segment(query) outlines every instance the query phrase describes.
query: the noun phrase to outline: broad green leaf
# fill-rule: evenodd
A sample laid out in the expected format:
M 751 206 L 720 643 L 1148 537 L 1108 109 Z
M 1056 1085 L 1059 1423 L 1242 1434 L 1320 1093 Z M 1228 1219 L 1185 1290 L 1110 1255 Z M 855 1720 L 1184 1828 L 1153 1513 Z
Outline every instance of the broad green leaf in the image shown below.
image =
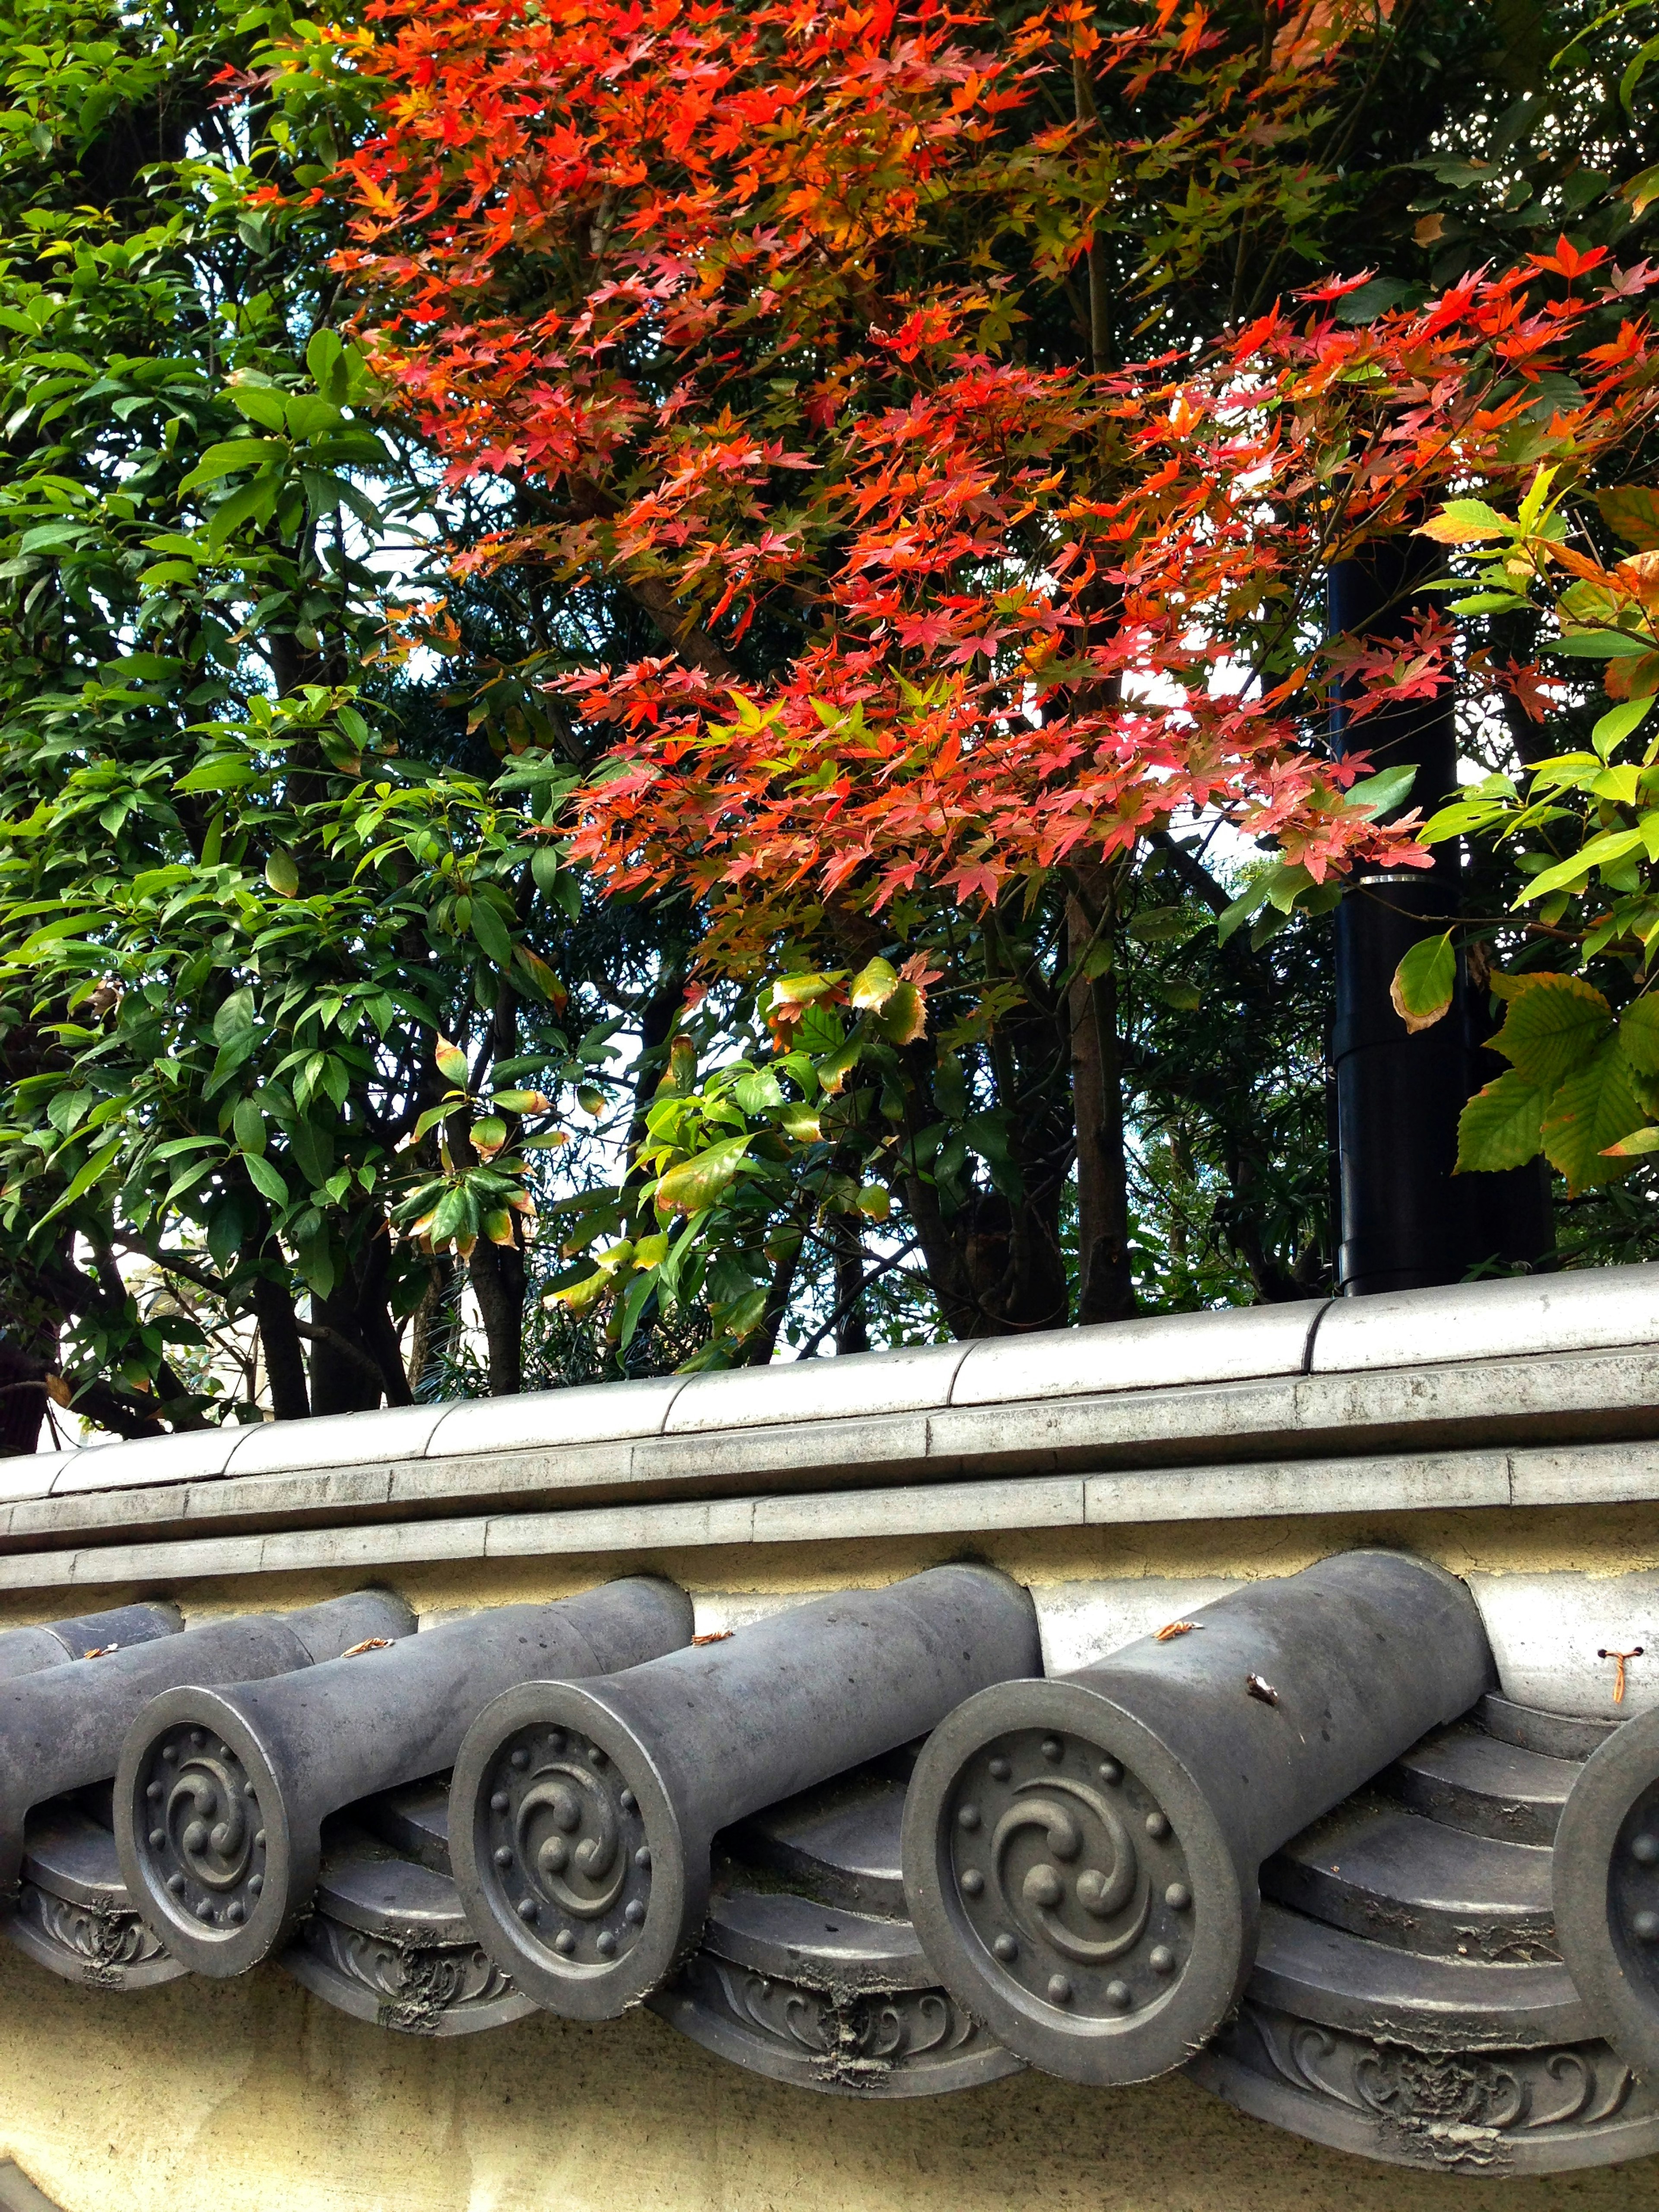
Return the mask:
M 746 1115 L 757 1115 L 782 1108 L 786 1104 L 785 1096 L 775 1072 L 769 1068 L 763 1068 L 739 1078 L 732 1086 L 732 1096 L 738 1106 Z
M 1554 1092 L 1545 1112 L 1542 1130 L 1544 1147 L 1551 1162 L 1566 1179 L 1570 1195 L 1620 1176 L 1624 1170 L 1620 1161 L 1608 1158 L 1608 1148 L 1644 1124 L 1646 1118 L 1629 1065 L 1621 1054 L 1609 1047 L 1599 1053 L 1591 1065 L 1567 1079 Z
M 472 934 L 489 958 L 501 969 L 510 967 L 513 960 L 513 941 L 506 923 L 494 904 L 481 896 L 473 900 L 471 919 Z
M 1443 544 L 1462 544 L 1502 537 L 1512 532 L 1516 526 L 1483 501 L 1476 500 L 1450 501 L 1414 533 Z
M 843 979 L 846 971 L 814 971 L 793 974 L 775 979 L 770 988 L 774 1005 L 794 1006 L 811 1005 L 835 992 Z
M 1218 943 L 1224 945 L 1235 932 L 1247 921 L 1267 899 L 1267 885 L 1265 877 L 1258 877 L 1218 918 L 1217 928 Z
M 900 979 L 896 970 L 884 957 L 878 957 L 870 961 L 854 978 L 849 987 L 848 997 L 851 1006 L 857 1010 L 881 1011 L 900 987 Z
M 493 1107 L 502 1111 L 523 1115 L 546 1113 L 551 1109 L 551 1101 L 539 1091 L 508 1089 L 494 1092 L 492 1100 Z
M 175 783 L 174 789 L 182 793 L 236 790 L 245 787 L 257 774 L 255 764 L 245 757 L 231 756 L 205 762 L 188 772 Z
M 624 1292 L 616 1322 L 618 1346 L 625 1351 L 632 1340 L 645 1306 L 658 1288 L 657 1278 L 648 1271 L 636 1275 Z
M 276 847 L 271 853 L 265 864 L 264 877 L 270 888 L 283 898 L 292 898 L 297 894 L 300 885 L 299 872 L 294 856 L 285 848 Z
M 218 1008 L 214 1017 L 212 1034 L 216 1042 L 222 1045 L 253 1030 L 256 1018 L 254 994 L 251 986 L 245 986 L 229 994 Z
M 1411 793 L 1418 771 L 1415 765 L 1407 764 L 1392 768 L 1354 783 L 1345 794 L 1343 801 L 1345 811 L 1374 818 L 1402 806 Z
M 1555 639 L 1544 641 L 1545 649 L 1558 654 L 1570 657 L 1598 659 L 1643 657 L 1654 649 L 1654 642 L 1616 630 L 1600 629 L 1566 632 Z
M 94 1102 L 95 1095 L 90 1089 L 60 1089 L 53 1094 L 47 1105 L 46 1118 L 49 1124 L 64 1136 L 70 1135 Z
M 483 1158 L 489 1158 L 500 1151 L 507 1142 L 507 1130 L 506 1122 L 497 1115 L 489 1115 L 478 1117 L 471 1125 L 471 1138 L 474 1149 Z
M 1601 757 L 1606 758 L 1640 726 L 1653 705 L 1653 700 L 1650 696 L 1625 702 L 1614 707 L 1599 719 L 1592 731 L 1592 743 Z
M 859 1212 L 873 1221 L 886 1221 L 891 1210 L 891 1194 L 885 1185 L 867 1183 L 860 1189 L 856 1201 Z
M 1607 1147 L 1607 1156 L 1615 1159 L 1643 1158 L 1659 1151 L 1659 1126 L 1649 1125 L 1633 1132 L 1616 1143 Z
M 1659 1079 L 1659 998 L 1644 994 L 1626 1007 L 1620 1015 L 1617 1035 L 1620 1050 L 1638 1074 L 1645 1079 Z
M 925 993 L 913 981 L 902 981 L 885 1003 L 877 1020 L 881 1033 L 890 1043 L 901 1047 L 912 1043 L 926 1034 L 927 1015 Z
M 118 1134 L 94 1153 L 75 1175 L 61 1196 L 33 1225 L 35 1233 L 82 1197 L 99 1182 L 122 1150 L 125 1139 Z
M 233 381 L 225 393 L 236 410 L 262 428 L 280 432 L 285 428 L 284 395 L 276 389 L 252 382 Z
M 455 1185 L 447 1191 L 435 1209 L 429 1234 L 433 1247 L 441 1248 L 453 1239 L 458 1232 L 469 1224 L 471 1212 L 467 1191 L 463 1186 Z
M 209 525 L 209 538 L 216 546 L 222 546 L 232 534 L 250 519 L 268 522 L 275 513 L 277 486 L 263 477 L 234 492 L 214 508 Z
M 745 1160 L 751 1138 L 748 1135 L 725 1139 L 670 1170 L 658 1182 L 653 1200 L 657 1213 L 678 1212 L 690 1217 L 705 1211 L 731 1187 Z
M 1594 869 L 1606 870 L 1646 846 L 1643 830 L 1611 832 L 1590 840 L 1577 854 L 1538 874 L 1512 903 L 1517 908 L 1545 896 L 1556 890 L 1578 889 Z
M 513 948 L 514 966 L 528 981 L 534 994 L 556 1009 L 562 1008 L 568 995 L 565 988 L 551 967 L 524 944 L 517 942 Z
M 819 1086 L 830 1097 L 839 1096 L 848 1076 L 858 1064 L 865 1048 L 866 1038 L 862 1027 L 855 1029 L 842 1045 L 817 1065 L 816 1073 Z
M 267 1131 L 264 1115 L 256 1099 L 251 1097 L 245 1097 L 238 1100 L 233 1111 L 232 1126 L 237 1145 L 246 1154 L 262 1155 L 267 1146 Z
M 180 482 L 179 491 L 184 494 L 218 480 L 224 476 L 262 465 L 275 456 L 280 456 L 286 449 L 273 440 L 236 439 L 210 447 L 193 471 Z
M 1413 946 L 1399 963 L 1390 986 L 1390 1000 L 1409 1033 L 1419 1032 L 1440 1020 L 1451 1005 L 1456 981 L 1456 957 L 1449 931 L 1437 938 L 1425 939 Z
M 325 398 L 339 404 L 345 403 L 349 396 L 349 382 L 345 345 L 334 331 L 320 328 L 313 332 L 306 349 L 306 366 L 315 385 Z
M 1659 490 L 1640 486 L 1622 486 L 1597 492 L 1595 500 L 1602 517 L 1616 537 L 1625 544 L 1638 551 L 1659 550 Z M 1645 173 L 1650 177 L 1659 177 L 1658 168 Z
M 469 1069 L 465 1054 L 457 1045 L 441 1036 L 436 1042 L 434 1057 L 439 1071 L 451 1085 L 458 1088 L 465 1088 L 468 1081 Z
M 577 1282 L 550 1291 L 544 1303 L 559 1304 L 576 1316 L 587 1312 L 615 1288 L 615 1277 L 608 1272 L 600 1271 Z
M 1500 1171 L 1519 1167 L 1536 1157 L 1541 1146 L 1541 1121 L 1547 1093 L 1511 1070 L 1488 1084 L 1462 1108 L 1458 1127 L 1457 1171 Z
M 1590 1060 L 1613 1024 L 1611 1008 L 1601 993 L 1576 975 L 1551 973 L 1511 980 L 1515 986 L 1503 1027 L 1491 1042 L 1525 1081 L 1549 1093 Z

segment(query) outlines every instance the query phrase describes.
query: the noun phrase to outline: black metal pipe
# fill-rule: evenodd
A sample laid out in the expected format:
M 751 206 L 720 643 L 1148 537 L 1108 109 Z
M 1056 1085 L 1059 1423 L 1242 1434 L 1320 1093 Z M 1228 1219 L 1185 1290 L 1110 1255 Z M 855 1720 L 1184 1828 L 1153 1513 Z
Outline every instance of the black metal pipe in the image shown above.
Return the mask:
M 353 1801 L 450 1768 L 465 1729 L 489 1700 L 532 1675 L 599 1674 L 635 1665 L 686 1643 L 693 1629 L 690 1600 L 672 1582 L 635 1577 L 555 1603 L 507 1606 L 444 1624 L 401 1642 L 288 1676 L 216 1688 L 185 1683 L 148 1704 L 128 1731 L 115 1781 L 115 1840 L 130 1897 L 171 1952 L 197 1972 L 220 1979 L 245 1972 L 283 1944 L 313 1897 L 320 1863 L 322 1820 Z
M 1006 2046 L 1047 2070 L 1079 2081 L 1113 2085 L 1148 2079 L 1181 2064 L 1209 2037 L 1239 1995 L 1255 1951 L 1261 1861 L 1435 1726 L 1468 1709 L 1490 1682 L 1491 1658 L 1479 1613 L 1465 1585 L 1436 1566 L 1389 1552 L 1350 1552 L 1283 1579 L 1257 1583 L 1197 1610 L 1178 1632 L 1161 1632 L 1067 1677 L 999 1684 L 957 1707 L 930 1738 L 909 1786 L 902 1842 L 906 1896 L 933 1972 Z
M 0 1633 L 0 1680 L 12 1680 L 96 1654 L 102 1656 L 179 1633 L 184 1625 L 177 1606 L 155 1601 L 44 1624 L 33 1625 Z
M 962 1698 L 991 1682 L 1041 1670 L 1035 1615 L 1026 1591 L 994 1570 L 958 1565 L 929 1571 L 882 1591 L 849 1591 L 758 1620 L 726 1638 L 596 1681 L 528 1683 L 495 1700 L 470 1730 L 457 1759 L 449 1808 L 453 1871 L 479 1940 L 528 1996 L 559 2014 L 587 2020 L 615 2017 L 659 1986 L 697 1937 L 707 1915 L 712 1839 L 720 1827 L 927 1731 Z
M 1443 932 L 1458 906 L 1459 871 L 1455 845 L 1444 845 L 1431 870 L 1369 871 L 1352 878 L 1334 916 L 1335 1017 L 1332 1045 L 1336 1094 L 1340 1218 L 1335 1275 L 1339 1292 L 1357 1295 L 1458 1281 L 1465 1268 L 1459 1197 L 1453 1186 L 1457 1118 L 1469 1091 L 1461 963 L 1450 1014 L 1413 1036 L 1390 1001 L 1390 985 L 1399 962 L 1415 943 Z M 1360 749 L 1371 754 L 1373 772 L 1411 765 L 1417 774 L 1405 805 L 1431 812 L 1456 787 L 1456 738 L 1450 691 L 1382 708 L 1352 724 L 1343 705 L 1333 710 L 1330 745 L 1338 757 Z M 1331 634 L 1386 640 L 1404 636 L 1411 617 L 1433 604 L 1423 589 L 1439 557 L 1419 540 L 1384 542 L 1328 571 L 1328 626 Z
M 23 1850 L 25 1819 L 31 1807 L 70 1790 L 107 1781 L 114 1775 L 126 1729 L 153 1697 L 180 1681 L 234 1681 L 284 1673 L 331 1659 L 364 1639 L 407 1636 L 415 1625 L 407 1607 L 388 1591 L 366 1591 L 285 1614 L 255 1614 L 229 1618 L 102 1656 L 51 1668 L 0 1686 L 0 1895 L 15 1894 Z

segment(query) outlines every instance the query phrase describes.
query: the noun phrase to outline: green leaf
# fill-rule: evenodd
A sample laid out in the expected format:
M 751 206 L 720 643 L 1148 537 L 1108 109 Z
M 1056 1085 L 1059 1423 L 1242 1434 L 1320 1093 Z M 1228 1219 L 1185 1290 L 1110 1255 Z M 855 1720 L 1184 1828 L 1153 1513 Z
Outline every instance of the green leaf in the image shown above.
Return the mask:
M 434 1057 L 439 1070 L 451 1085 L 464 1089 L 467 1086 L 469 1070 L 465 1054 L 457 1045 L 441 1036 L 437 1042 Z
M 849 988 L 849 1001 L 854 1009 L 880 1012 L 900 987 L 900 979 L 896 970 L 884 957 L 878 957 L 870 961 L 854 978 Z
M 270 888 L 283 898 L 292 898 L 297 894 L 300 884 L 297 865 L 292 854 L 282 847 L 276 847 L 265 863 L 264 878 Z
M 658 1182 L 653 1200 L 658 1214 L 677 1212 L 690 1216 L 706 1211 L 730 1188 L 743 1165 L 752 1138 L 746 1135 L 726 1139 L 670 1170 Z
M 1655 649 L 1654 641 L 1632 637 L 1621 631 L 1599 629 L 1565 633 L 1555 639 L 1544 641 L 1545 649 L 1563 656 L 1600 659 L 1642 657 Z
M 1638 551 L 1659 550 L 1659 490 L 1638 486 L 1624 486 L 1597 492 L 1595 501 L 1607 525 L 1622 543 Z M 1659 167 L 1644 173 L 1649 179 L 1659 178 Z
M 856 1202 L 859 1212 L 873 1221 L 886 1221 L 891 1210 L 891 1194 L 884 1184 L 866 1184 L 859 1191 Z
M 1589 1066 L 1565 1080 L 1552 1097 L 1543 1119 L 1543 1146 L 1552 1164 L 1566 1177 L 1570 1195 L 1617 1177 L 1625 1171 L 1620 1160 L 1607 1157 L 1609 1147 L 1644 1123 L 1646 1119 L 1627 1060 L 1609 1044 Z
M 498 909 L 483 896 L 477 896 L 472 902 L 471 922 L 472 934 L 489 958 L 497 966 L 504 969 L 511 966 L 513 958 L 513 941 L 507 927 Z
M 1577 976 L 1553 973 L 1517 979 L 1502 1030 L 1492 1041 L 1492 1048 L 1510 1060 L 1517 1074 L 1547 1094 L 1589 1063 L 1613 1025 L 1612 1010 L 1601 994 Z
M 244 1097 L 237 1101 L 233 1112 L 232 1127 L 237 1145 L 244 1152 L 258 1156 L 264 1153 L 268 1140 L 264 1115 L 256 1099 L 251 1097 Z
M 733 1084 L 732 1096 L 744 1115 L 756 1115 L 781 1109 L 787 1103 L 776 1073 L 769 1068 L 763 1068 L 742 1076 Z
M 75 1175 L 61 1196 L 33 1224 L 34 1233 L 86 1194 L 100 1180 L 122 1149 L 125 1138 L 118 1135 L 93 1154 Z
M 225 395 L 238 411 L 262 428 L 280 432 L 285 428 L 284 394 L 271 386 L 256 383 L 234 380 L 227 388 Z
M 1448 501 L 1430 521 L 1413 534 L 1424 535 L 1439 543 L 1460 544 L 1505 536 L 1513 530 L 1514 525 L 1484 501 L 1469 499 Z
M 173 788 L 182 793 L 241 789 L 252 781 L 257 771 L 254 763 L 242 756 L 228 756 L 202 763 L 178 780 Z
M 433 1217 L 429 1237 L 434 1249 L 447 1243 L 467 1224 L 470 1211 L 467 1194 L 464 1187 L 457 1185 L 449 1188 L 439 1202 Z
M 1500 1171 L 1522 1166 L 1537 1156 L 1541 1146 L 1541 1121 L 1547 1093 L 1511 1070 L 1488 1084 L 1463 1106 L 1458 1126 L 1457 1171 Z
M 1594 869 L 1604 870 L 1646 846 L 1644 833 L 1640 830 L 1611 832 L 1590 840 L 1577 854 L 1538 874 L 1512 903 L 1517 908 L 1545 896 L 1559 889 L 1573 889 L 1581 885 Z
M 1605 759 L 1640 726 L 1654 703 L 1652 696 L 1630 700 L 1614 707 L 1599 719 L 1592 731 L 1592 742 L 1597 752 Z
M 255 1023 L 255 1003 L 252 988 L 246 986 L 229 994 L 216 1012 L 211 1032 L 216 1042 L 222 1045 L 252 1030 Z
M 1401 806 L 1410 794 L 1418 772 L 1416 765 L 1407 764 L 1390 769 L 1354 783 L 1345 795 L 1343 802 L 1345 811 L 1361 814 L 1373 818 Z
M 916 1041 L 925 1034 L 927 1026 L 926 1002 L 923 993 L 915 982 L 902 980 L 884 1004 L 877 1021 L 881 1033 L 892 1045 L 902 1047 Z
M 276 485 L 263 477 L 234 493 L 214 509 L 209 526 L 209 538 L 214 545 L 220 546 L 248 520 L 268 520 L 275 510 Z
M 320 328 L 313 333 L 306 349 L 306 366 L 319 392 L 337 404 L 344 404 L 349 398 L 349 376 L 346 348 L 336 332 Z
M 1398 964 L 1390 988 L 1390 1000 L 1409 1033 L 1416 1033 L 1441 1020 L 1451 1004 L 1456 980 L 1456 961 L 1449 931 L 1438 937 L 1421 940 L 1410 949 Z
M 214 482 L 228 474 L 258 466 L 287 451 L 283 446 L 273 441 L 246 438 L 222 442 L 210 447 L 193 470 L 179 485 L 181 495 Z
M 1632 1158 L 1645 1157 L 1659 1151 L 1659 1126 L 1649 1125 L 1635 1131 L 1607 1148 L 1607 1156 L 1616 1159 Z

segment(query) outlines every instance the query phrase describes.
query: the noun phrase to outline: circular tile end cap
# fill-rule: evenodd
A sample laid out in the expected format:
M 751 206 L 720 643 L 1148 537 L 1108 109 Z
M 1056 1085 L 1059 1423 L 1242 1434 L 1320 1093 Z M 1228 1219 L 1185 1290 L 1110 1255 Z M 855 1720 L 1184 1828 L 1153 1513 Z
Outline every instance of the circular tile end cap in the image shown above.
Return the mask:
M 702 1928 L 708 1891 L 708 1848 L 688 1842 L 651 1750 L 598 1696 L 568 1683 L 526 1683 L 505 1692 L 487 1707 L 464 1739 L 451 1785 L 449 1831 L 453 1873 L 469 1921 L 489 1955 L 538 2005 L 567 2018 L 593 2021 L 617 2018 L 654 1991 L 671 1975 Z
M 1554 1843 L 1552 1880 L 1558 1939 L 1565 1962 L 1597 2027 L 1629 2063 L 1645 2071 L 1659 2066 L 1659 1709 L 1626 1722 L 1589 1758 L 1567 1798 Z
M 184 1686 L 166 1692 L 149 1706 L 125 1743 L 114 1788 L 117 1845 L 125 1881 L 133 1903 L 173 1955 L 192 1971 L 212 1978 L 233 1978 L 258 1965 L 286 1939 L 315 1881 L 315 1850 L 296 1849 L 280 1785 L 264 1748 L 233 1703 L 214 1690 Z
M 1215 1814 L 1193 1777 L 1146 1725 L 1110 1700 L 1078 1684 L 1026 1680 L 1000 1684 L 964 1701 L 931 1736 L 910 1783 L 902 1832 L 906 1895 L 929 1964 L 945 1987 L 1011 2051 L 1054 2075 L 1091 2086 L 1126 2086 L 1182 2066 L 1214 2033 L 1240 1991 L 1254 1952 L 1260 1898 L 1244 1881 Z

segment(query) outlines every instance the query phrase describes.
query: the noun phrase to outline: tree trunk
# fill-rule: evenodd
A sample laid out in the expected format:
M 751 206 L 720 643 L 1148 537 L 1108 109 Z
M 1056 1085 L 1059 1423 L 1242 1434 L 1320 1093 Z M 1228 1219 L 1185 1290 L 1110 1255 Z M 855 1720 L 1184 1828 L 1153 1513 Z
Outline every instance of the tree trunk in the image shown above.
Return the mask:
M 47 1403 L 45 1376 L 56 1369 L 57 1346 L 55 1332 L 45 1328 L 28 1332 L 13 1328 L 0 1339 L 0 1457 L 33 1455 L 38 1449 Z
M 777 1339 L 788 1310 L 799 1264 L 802 1242 L 798 1238 L 775 1263 L 760 1325 L 747 1341 L 744 1364 L 753 1367 L 769 1364 L 775 1351 Z
M 843 1216 L 836 1218 L 831 1231 L 834 1260 L 834 1306 L 842 1316 L 836 1331 L 836 1348 L 841 1354 L 864 1352 L 869 1349 L 869 1334 L 865 1298 L 860 1294 L 864 1259 L 861 1237 L 856 1226 Z
M 1123 1320 L 1135 1310 L 1128 1234 L 1127 1187 L 1115 974 L 1109 970 L 1093 978 L 1078 972 L 1070 988 L 1072 1085 L 1076 1127 L 1079 1225 L 1079 1322 L 1085 1324 Z M 1070 958 L 1075 966 L 1100 939 L 1108 906 L 1097 890 L 1094 897 L 1074 893 L 1067 901 Z
M 499 1246 L 480 1237 L 468 1261 L 471 1281 L 477 1298 L 486 1338 L 491 1395 L 517 1395 L 522 1389 L 522 1340 L 526 1273 L 522 1254 L 515 1248 Z
M 312 1413 L 303 1344 L 300 1335 L 293 1299 L 286 1285 L 261 1274 L 255 1279 L 250 1298 L 258 1328 L 274 1415 L 278 1419 L 307 1418 Z M 281 1265 L 280 1251 L 275 1252 L 276 1261 Z

